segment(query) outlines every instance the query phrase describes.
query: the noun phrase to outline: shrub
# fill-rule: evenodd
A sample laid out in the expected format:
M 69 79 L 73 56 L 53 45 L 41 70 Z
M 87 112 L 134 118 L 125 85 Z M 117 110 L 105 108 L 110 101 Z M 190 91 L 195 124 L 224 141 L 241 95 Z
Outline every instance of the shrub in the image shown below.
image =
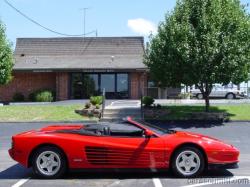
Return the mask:
M 144 96 L 142 99 L 142 103 L 143 103 L 145 107 L 149 107 L 154 103 L 154 99 L 152 97 L 148 96 Z
M 86 103 L 85 105 L 85 109 L 89 109 L 91 107 L 91 103 Z
M 52 92 L 47 90 L 43 90 L 45 91 L 41 91 L 35 94 L 35 101 L 38 102 L 52 102 L 54 99 Z
M 95 106 L 95 105 L 99 104 L 97 105 L 101 105 L 103 101 L 103 97 L 101 96 L 91 96 L 90 99 L 90 103 Z
M 100 109 L 100 105 L 98 104 L 95 105 L 96 109 Z
M 163 107 L 159 104 L 157 104 L 156 107 L 157 108 L 159 109 Z
M 53 91 L 49 90 L 38 90 L 30 94 L 29 95 L 29 100 L 33 102 L 50 102 L 54 101 L 55 95 Z
M 23 94 L 18 92 L 19 93 L 16 93 L 14 94 L 12 99 L 13 99 L 14 102 L 22 102 L 26 99 L 25 98 Z
M 34 93 L 30 93 L 28 98 L 29 100 L 30 101 L 35 102 L 35 98 L 36 92 L 32 92 Z

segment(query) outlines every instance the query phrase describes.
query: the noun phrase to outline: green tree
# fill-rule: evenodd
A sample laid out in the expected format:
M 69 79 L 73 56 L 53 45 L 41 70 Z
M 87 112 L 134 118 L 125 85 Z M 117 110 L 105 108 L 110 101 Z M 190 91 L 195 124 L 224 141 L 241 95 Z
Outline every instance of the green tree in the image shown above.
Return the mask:
M 6 37 L 5 32 L 5 28 L 1 21 L 0 22 L 0 85 L 4 85 L 8 83 L 11 79 L 12 77 L 11 72 L 12 74 L 13 62 L 13 54 L 11 48 L 11 46 Z
M 190 86 L 195 85 L 200 89 L 206 104 L 206 111 L 209 111 L 209 97 L 214 83 L 227 84 L 231 82 L 237 84 L 244 81 L 248 78 L 248 73 L 250 69 L 250 17 L 243 5 L 241 5 L 239 0 L 178 0 L 175 9 L 170 13 L 166 14 L 165 21 L 159 24 L 157 35 L 151 37 L 150 42 L 147 48 L 144 63 L 149 67 L 153 80 L 161 83 L 161 86 L 179 86 L 183 84 Z

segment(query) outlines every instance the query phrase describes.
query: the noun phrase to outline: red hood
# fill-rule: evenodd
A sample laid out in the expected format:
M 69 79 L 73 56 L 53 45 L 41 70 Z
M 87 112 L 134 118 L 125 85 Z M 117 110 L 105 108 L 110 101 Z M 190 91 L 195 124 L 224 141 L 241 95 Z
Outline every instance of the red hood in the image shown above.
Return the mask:
M 196 138 L 198 139 L 209 140 L 207 139 L 215 141 L 221 141 L 215 138 L 212 138 L 212 137 L 196 133 L 191 132 L 177 131 L 175 135 L 179 137 L 186 138 Z
M 224 142 L 218 139 L 208 136 L 196 133 L 190 132 L 178 131 L 172 135 L 176 137 L 176 141 L 180 140 L 184 142 L 193 142 L 197 143 L 202 144 L 212 145 L 219 149 L 227 149 L 236 148 L 230 144 Z M 167 136 L 166 137 L 167 139 Z

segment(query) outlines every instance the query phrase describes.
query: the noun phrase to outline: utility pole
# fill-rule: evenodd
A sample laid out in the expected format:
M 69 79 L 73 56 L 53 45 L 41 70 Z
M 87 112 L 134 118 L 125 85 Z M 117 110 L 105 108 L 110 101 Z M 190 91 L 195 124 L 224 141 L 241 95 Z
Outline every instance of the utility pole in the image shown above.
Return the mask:
M 83 28 L 84 32 L 83 33 L 85 38 L 86 32 L 86 11 L 91 8 L 89 7 L 85 8 L 79 9 L 83 11 L 84 20 L 83 24 Z

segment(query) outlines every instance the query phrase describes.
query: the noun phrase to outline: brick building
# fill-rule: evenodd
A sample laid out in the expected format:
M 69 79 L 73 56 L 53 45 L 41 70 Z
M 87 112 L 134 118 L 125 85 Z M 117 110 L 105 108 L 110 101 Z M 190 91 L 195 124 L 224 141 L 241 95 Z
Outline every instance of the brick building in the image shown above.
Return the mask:
M 44 89 L 49 89 L 55 91 L 57 100 L 78 99 L 88 98 L 92 95 L 98 95 L 105 89 L 107 98 L 112 99 L 138 99 L 143 91 L 144 92 L 147 85 L 147 69 L 143 63 L 144 47 L 143 37 L 91 37 L 89 38 L 21 38 L 17 39 L 15 51 L 14 55 L 15 59 L 15 65 L 13 71 L 13 79 L 7 86 L 0 86 L 0 101 L 11 101 L 15 93 L 22 93 L 27 99 L 29 94 L 37 90 Z

